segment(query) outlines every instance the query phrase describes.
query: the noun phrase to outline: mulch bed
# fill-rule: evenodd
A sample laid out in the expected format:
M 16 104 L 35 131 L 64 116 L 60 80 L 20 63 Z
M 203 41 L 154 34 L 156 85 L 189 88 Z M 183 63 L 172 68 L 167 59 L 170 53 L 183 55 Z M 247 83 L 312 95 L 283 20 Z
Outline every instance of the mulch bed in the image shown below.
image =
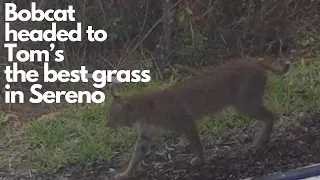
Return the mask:
M 315 163 L 320 163 L 320 113 L 300 113 L 289 123 L 285 118 L 277 123 L 275 129 L 269 148 L 263 151 L 257 150 L 251 147 L 252 141 L 257 129 L 256 124 L 249 127 L 239 127 L 235 128 L 224 137 L 216 137 L 212 135 L 207 135 L 203 136 L 203 141 L 208 161 L 205 165 L 194 167 L 189 164 L 192 156 L 189 146 L 180 146 L 169 144 L 170 148 L 161 147 L 164 153 L 160 155 L 154 151 L 150 154 L 137 170 L 133 179 L 138 180 L 150 180 L 154 179 L 163 180 L 181 179 L 192 180 L 198 179 L 205 180 L 235 180 L 258 176 L 281 171 L 285 171 Z M 103 179 L 112 179 L 116 169 L 119 170 L 119 162 L 113 162 L 112 164 L 100 163 L 96 163 L 87 167 L 76 165 L 67 167 L 61 170 L 56 174 L 52 175 L 44 174 L 38 175 L 38 179 L 55 179 L 63 177 L 67 179 L 90 179 L 94 180 Z

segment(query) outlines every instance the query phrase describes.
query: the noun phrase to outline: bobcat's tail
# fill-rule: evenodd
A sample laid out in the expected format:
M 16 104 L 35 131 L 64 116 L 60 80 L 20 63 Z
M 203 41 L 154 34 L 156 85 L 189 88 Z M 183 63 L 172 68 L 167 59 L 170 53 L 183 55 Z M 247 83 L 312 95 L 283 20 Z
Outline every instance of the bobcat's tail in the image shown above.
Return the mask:
M 269 59 L 263 59 L 259 61 L 260 65 L 266 69 L 267 69 L 274 73 L 278 75 L 282 75 L 288 72 L 291 66 L 291 61 L 289 59 L 284 62 L 282 61 L 280 65 L 275 65 L 272 63 L 268 62 Z

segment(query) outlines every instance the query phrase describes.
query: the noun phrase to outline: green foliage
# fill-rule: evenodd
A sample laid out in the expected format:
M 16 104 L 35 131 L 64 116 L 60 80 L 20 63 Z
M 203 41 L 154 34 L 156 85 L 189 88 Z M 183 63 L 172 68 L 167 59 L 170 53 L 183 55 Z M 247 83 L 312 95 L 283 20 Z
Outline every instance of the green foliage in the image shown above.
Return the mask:
M 34 167 L 40 170 L 47 171 L 53 171 L 62 166 L 68 163 L 81 162 L 83 163 L 100 159 L 109 160 L 112 156 L 114 151 L 118 150 L 123 153 L 127 153 L 135 140 L 135 131 L 130 129 L 123 130 L 120 132 L 113 132 L 107 125 L 106 113 L 107 115 L 108 102 L 103 105 L 84 106 L 86 107 L 68 109 L 54 119 L 50 119 L 44 122 L 34 121 L 30 123 L 29 130 L 29 147 Z
M 3 127 L 4 121 L 5 120 L 4 117 L 4 112 L 2 111 L 0 111 L 0 132 Z

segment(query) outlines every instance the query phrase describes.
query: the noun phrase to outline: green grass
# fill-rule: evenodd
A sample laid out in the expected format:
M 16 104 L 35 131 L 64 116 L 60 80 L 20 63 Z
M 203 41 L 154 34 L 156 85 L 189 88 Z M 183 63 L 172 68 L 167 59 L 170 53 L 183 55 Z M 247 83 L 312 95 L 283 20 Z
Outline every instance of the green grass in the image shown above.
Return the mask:
M 97 159 L 102 159 L 109 160 L 112 156 L 113 152 L 118 149 L 125 153 L 128 150 L 126 144 L 132 146 L 135 139 L 135 133 L 133 130 L 129 129 L 124 130 L 125 133 L 118 133 L 114 132 L 107 126 L 106 115 L 108 104 L 102 105 L 93 105 L 68 109 L 53 120 L 49 120 L 45 122 L 39 121 L 34 121 L 30 123 L 29 130 L 29 145 L 32 155 L 32 161 L 36 168 L 42 170 L 47 170 L 51 171 L 68 163 L 85 162 Z
M 56 170 L 60 167 L 72 163 L 84 163 L 100 159 L 108 161 L 113 156 L 113 152 L 118 152 L 126 154 L 130 153 L 136 138 L 136 132 L 132 129 L 126 128 L 116 132 L 111 130 L 107 125 L 106 115 L 110 103 L 108 100 L 105 104 L 99 105 L 89 105 L 82 107 L 74 107 L 66 110 L 55 118 L 41 121 L 32 121 L 29 125 L 28 142 L 30 153 L 30 159 L 34 168 L 41 171 L 51 172 Z M 320 92 L 320 85 L 316 83 L 315 79 L 320 77 L 320 59 L 309 65 L 298 64 L 291 69 L 290 72 L 283 77 L 272 76 L 268 85 L 266 100 L 269 107 L 279 113 L 287 113 L 299 110 L 311 110 L 319 106 Z M 251 122 L 247 118 L 237 114 L 232 110 L 226 110 L 218 114 L 203 121 L 200 125 L 200 130 L 208 132 L 223 133 L 236 124 L 243 124 Z M 152 82 L 147 84 L 128 85 L 120 90 L 123 95 L 132 95 L 136 93 L 150 90 L 154 88 L 167 86 L 169 84 L 164 84 Z

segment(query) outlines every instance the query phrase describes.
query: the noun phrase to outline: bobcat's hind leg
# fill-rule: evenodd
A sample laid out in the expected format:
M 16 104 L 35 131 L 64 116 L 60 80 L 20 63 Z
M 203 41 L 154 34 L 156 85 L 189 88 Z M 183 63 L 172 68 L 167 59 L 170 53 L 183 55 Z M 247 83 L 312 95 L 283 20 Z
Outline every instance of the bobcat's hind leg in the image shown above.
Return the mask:
M 270 138 L 272 134 L 274 123 L 279 117 L 275 114 L 273 113 L 269 110 L 263 105 L 249 106 L 245 106 L 244 104 L 240 107 L 236 107 L 237 110 L 241 113 L 255 119 L 263 121 L 263 124 L 260 130 L 258 135 L 254 141 L 254 145 L 258 147 L 259 148 L 265 148 L 267 147 L 270 140 Z
M 201 143 L 197 129 L 197 128 L 194 122 L 191 121 L 190 123 L 182 133 L 186 138 L 189 142 L 192 150 L 194 154 L 194 156 L 190 162 L 191 165 L 199 165 L 205 163 L 205 159 L 203 149 L 202 143 Z

